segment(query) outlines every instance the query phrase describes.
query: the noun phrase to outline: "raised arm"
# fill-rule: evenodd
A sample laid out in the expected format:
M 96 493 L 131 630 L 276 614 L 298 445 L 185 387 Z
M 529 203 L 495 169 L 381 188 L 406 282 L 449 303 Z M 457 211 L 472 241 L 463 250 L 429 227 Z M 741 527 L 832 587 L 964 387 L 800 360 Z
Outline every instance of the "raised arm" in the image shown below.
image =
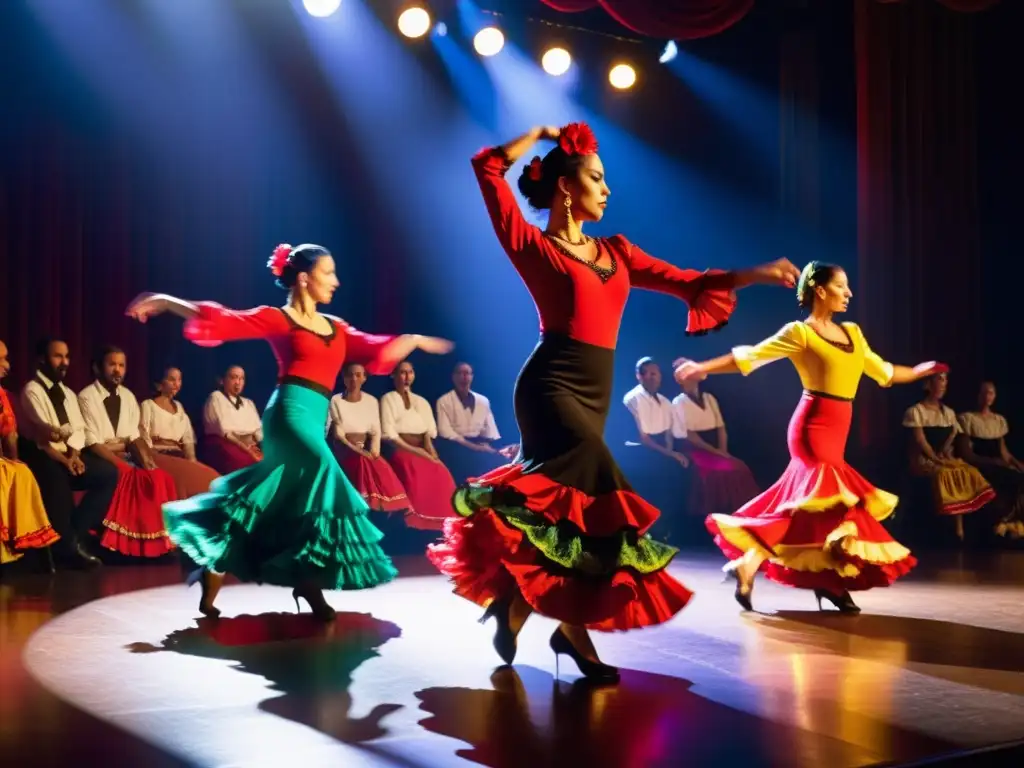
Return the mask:
M 803 351 L 807 344 L 807 327 L 801 322 L 790 322 L 774 335 L 753 346 L 740 346 L 733 348 L 732 353 L 700 363 L 688 360 L 676 368 L 674 374 L 677 381 L 681 383 L 692 378 L 700 380 L 709 375 L 732 373 L 741 373 L 745 376 L 765 365 L 780 359 L 793 357 Z
M 214 302 L 192 302 L 165 294 L 145 293 L 135 298 L 126 309 L 126 314 L 144 323 L 151 317 L 168 312 L 186 319 L 182 335 L 199 346 L 216 346 L 225 341 L 265 338 L 289 333 L 288 321 L 280 309 L 264 306 L 242 311 L 228 309 Z

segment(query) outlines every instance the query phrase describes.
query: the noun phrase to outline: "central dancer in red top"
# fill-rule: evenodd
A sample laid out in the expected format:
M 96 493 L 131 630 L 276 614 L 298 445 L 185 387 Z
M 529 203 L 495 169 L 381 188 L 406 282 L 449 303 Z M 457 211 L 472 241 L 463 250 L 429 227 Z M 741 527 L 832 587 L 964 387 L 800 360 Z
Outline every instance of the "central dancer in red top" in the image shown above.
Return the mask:
M 786 260 L 742 272 L 684 270 L 650 256 L 620 235 L 597 240 L 581 233 L 582 222 L 602 219 L 609 192 L 593 132 L 586 124 L 574 123 L 561 128 L 539 127 L 501 147 L 484 150 L 474 157 L 473 164 L 496 234 L 537 305 L 542 337 L 516 381 L 514 405 L 522 443 L 516 461 L 472 480 L 456 492 L 453 502 L 461 516 L 445 522 L 444 540 L 427 551 L 432 562 L 453 581 L 456 593 L 487 608 L 483 619 L 496 618 L 495 649 L 507 664 L 514 660 L 518 632 L 532 611 L 562 621 L 550 639 L 553 652 L 571 656 L 586 677 L 615 681 L 619 671 L 600 662 L 587 630 L 625 630 L 664 622 L 682 609 L 692 594 L 664 570 L 677 551 L 645 535 L 660 513 L 632 490 L 604 442 L 603 433 L 611 396 L 614 350 L 626 300 L 632 286 L 670 294 L 690 304 L 688 333 L 704 333 L 724 326 L 735 305 L 734 289 L 753 283 L 794 285 L 799 271 Z M 558 142 L 544 158 L 534 157 L 523 171 L 518 187 L 534 209 L 551 209 L 546 230 L 527 224 L 505 177 L 510 166 L 542 138 Z

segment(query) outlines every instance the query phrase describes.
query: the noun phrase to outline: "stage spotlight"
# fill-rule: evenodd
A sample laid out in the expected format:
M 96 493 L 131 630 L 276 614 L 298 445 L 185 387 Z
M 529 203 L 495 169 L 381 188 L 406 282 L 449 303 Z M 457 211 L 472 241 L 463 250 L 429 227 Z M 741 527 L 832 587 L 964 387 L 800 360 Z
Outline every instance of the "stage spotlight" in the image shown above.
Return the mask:
M 496 27 L 491 26 L 481 29 L 474 37 L 473 42 L 474 48 L 479 55 L 487 57 L 495 55 L 501 51 L 504 45 L 505 39 L 503 33 Z
M 678 53 L 678 48 L 676 42 L 671 40 L 667 42 L 659 60 L 660 63 L 665 64 L 670 62 L 675 59 Z
M 629 89 L 635 84 L 637 77 L 635 70 L 632 66 L 623 63 L 613 66 L 609 73 L 609 83 L 615 88 L 621 90 Z
M 314 17 L 323 18 L 328 17 L 338 10 L 342 0 L 303 0 L 303 4 L 307 12 Z
M 431 19 L 429 14 L 424 8 L 417 6 L 413 6 L 406 9 L 399 15 L 397 23 L 399 31 L 405 36 L 409 38 L 419 38 L 426 34 L 431 28 Z
M 447 36 L 448 32 L 447 25 L 443 22 L 438 22 L 434 28 L 434 33 L 439 37 L 443 37 Z
M 559 76 L 564 74 L 569 70 L 572 61 L 571 56 L 568 51 L 563 48 L 558 47 L 554 47 L 549 49 L 543 54 L 541 62 L 543 69 L 549 74 L 553 76 Z

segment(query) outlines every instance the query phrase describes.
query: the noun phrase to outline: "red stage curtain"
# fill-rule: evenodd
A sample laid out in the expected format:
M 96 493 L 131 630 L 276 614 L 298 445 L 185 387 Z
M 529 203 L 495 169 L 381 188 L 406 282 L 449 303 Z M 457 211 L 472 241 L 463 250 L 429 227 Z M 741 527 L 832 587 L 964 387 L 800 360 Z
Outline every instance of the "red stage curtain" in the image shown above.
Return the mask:
M 999 2 L 999 0 L 938 0 L 941 4 L 954 11 L 963 12 L 976 12 L 986 10 Z M 906 0 L 879 0 L 877 1 L 886 4 L 892 4 L 906 2 Z
M 572 13 L 601 8 L 627 28 L 637 33 L 657 38 L 684 40 L 706 37 L 720 33 L 741 20 L 752 8 L 755 0 L 542 0 L 544 4 L 558 11 Z
M 974 35 L 971 16 L 951 12 L 945 5 L 986 7 L 991 2 L 952 2 L 855 0 L 855 48 L 857 76 L 859 315 L 867 336 L 877 350 L 897 363 L 911 364 L 939 357 L 952 365 L 950 400 L 961 403 L 970 402 L 982 373 L 982 325 L 980 247 L 976 155 Z M 860 399 L 860 439 L 863 449 L 882 448 L 892 436 L 903 400 L 866 386 Z

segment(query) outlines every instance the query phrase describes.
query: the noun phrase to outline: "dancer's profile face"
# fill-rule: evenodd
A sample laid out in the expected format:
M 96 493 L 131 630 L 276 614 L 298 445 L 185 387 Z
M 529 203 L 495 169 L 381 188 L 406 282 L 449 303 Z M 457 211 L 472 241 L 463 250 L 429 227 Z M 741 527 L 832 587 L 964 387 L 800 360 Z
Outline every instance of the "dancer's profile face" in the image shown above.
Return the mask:
M 853 295 L 849 285 L 848 277 L 843 270 L 835 270 L 830 279 L 824 286 L 817 286 L 816 291 L 818 300 L 828 312 L 837 313 L 845 312 L 848 308 L 849 302 Z
M 333 297 L 333 294 L 340 284 L 336 274 L 335 262 L 331 256 L 326 255 L 317 259 L 312 269 L 298 278 L 312 300 L 318 304 L 329 304 Z
M 991 407 L 995 402 L 997 393 L 995 385 L 991 382 L 983 382 L 979 391 L 979 404 L 983 407 Z
M 8 349 L 4 342 L 0 341 L 0 379 L 1 379 L 7 376 L 10 370 L 10 364 L 8 358 Z
M 353 393 L 360 391 L 366 379 L 366 373 L 365 369 L 362 365 L 354 364 L 347 367 L 343 379 L 345 386 L 346 392 Z
M 585 156 L 576 176 L 563 178 L 559 182 L 562 200 L 567 193 L 572 200 L 572 214 L 577 221 L 599 221 L 603 217 L 610 191 L 606 183 L 604 166 L 597 153 Z M 556 201 L 557 206 L 562 204 L 561 199 Z
M 245 382 L 245 370 L 238 366 L 233 366 L 226 371 L 224 378 L 224 393 L 230 396 L 237 397 L 244 391 Z

